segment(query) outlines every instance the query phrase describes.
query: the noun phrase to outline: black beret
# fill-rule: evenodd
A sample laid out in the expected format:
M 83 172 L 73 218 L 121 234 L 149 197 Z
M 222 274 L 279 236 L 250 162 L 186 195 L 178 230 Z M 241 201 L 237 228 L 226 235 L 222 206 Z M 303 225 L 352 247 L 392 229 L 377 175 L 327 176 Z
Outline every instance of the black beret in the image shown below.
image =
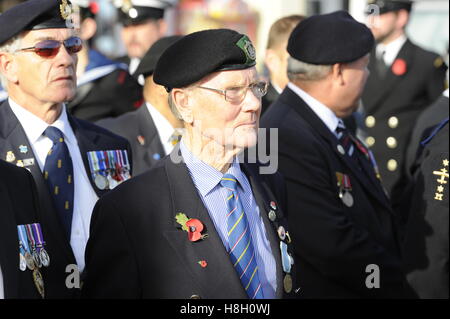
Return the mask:
M 200 80 L 209 74 L 220 71 L 246 69 L 256 65 L 256 57 L 255 50 L 252 43 L 248 37 L 233 30 L 227 29 L 211 29 L 192 33 L 183 37 L 167 49 L 159 59 L 154 74 L 154 81 L 159 84 L 164 86 L 168 89 L 185 87 Z
M 366 14 L 370 14 L 377 13 L 375 10 L 374 12 L 373 6 L 377 6 L 379 11 L 378 11 L 379 14 L 383 14 L 389 12 L 402 10 L 403 9 L 408 11 L 409 13 L 412 9 L 413 1 L 401 0 L 368 0 L 366 10 Z
M 162 19 L 164 16 L 165 9 L 173 5 L 173 0 L 120 0 L 116 1 L 116 5 L 119 9 L 119 18 L 120 22 L 126 26 L 135 24 L 139 24 L 147 20 L 151 19 L 155 20 Z
M 171 36 L 167 37 L 164 37 L 156 41 L 150 48 L 146 53 L 140 62 L 138 67 L 133 75 L 137 77 L 142 74 L 145 77 L 152 75 L 155 69 L 157 63 L 160 57 L 164 52 L 170 46 L 177 41 L 183 37 L 181 36 Z
M 311 64 L 320 65 L 331 65 L 337 63 L 347 63 L 355 61 L 362 57 L 371 51 L 374 45 L 375 41 L 371 31 L 366 25 L 358 22 L 346 11 L 339 11 L 328 14 L 311 16 L 298 24 L 294 29 L 289 39 L 287 49 L 290 56 L 300 61 Z
M 57 28 L 67 28 L 72 25 L 65 20 L 70 18 L 71 10 L 71 5 L 69 1 L 65 0 L 29 0 L 15 6 L 6 11 L 0 15 L 0 44 L 1 44 L 9 40 L 23 31 L 30 30 L 48 29 Z

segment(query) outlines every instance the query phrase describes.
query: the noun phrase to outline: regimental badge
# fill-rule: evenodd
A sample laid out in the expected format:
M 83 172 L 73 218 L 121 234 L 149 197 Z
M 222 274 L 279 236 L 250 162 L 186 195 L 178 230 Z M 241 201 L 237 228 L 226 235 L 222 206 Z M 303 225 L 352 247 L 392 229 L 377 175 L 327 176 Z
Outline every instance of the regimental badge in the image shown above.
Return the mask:
M 448 183 L 449 173 L 449 160 L 445 158 L 442 162 L 442 168 L 439 170 L 433 171 L 433 175 L 435 175 L 439 178 L 435 181 L 437 182 L 434 200 L 439 201 L 443 201 L 444 199 L 445 192 L 445 188 Z
M 251 41 L 247 36 L 243 36 L 236 44 L 238 47 L 242 49 L 246 56 L 246 64 L 247 64 L 251 65 L 255 63 L 256 57 L 256 51 Z
M 25 154 L 28 152 L 28 147 L 25 145 L 20 145 L 19 148 L 20 153 Z
M 67 0 L 62 0 L 60 6 L 60 11 L 61 17 L 65 20 L 67 20 L 70 16 L 72 12 L 71 6 L 68 4 Z
M 16 158 L 14 153 L 12 151 L 8 151 L 6 155 L 6 161 L 9 162 L 14 162 Z

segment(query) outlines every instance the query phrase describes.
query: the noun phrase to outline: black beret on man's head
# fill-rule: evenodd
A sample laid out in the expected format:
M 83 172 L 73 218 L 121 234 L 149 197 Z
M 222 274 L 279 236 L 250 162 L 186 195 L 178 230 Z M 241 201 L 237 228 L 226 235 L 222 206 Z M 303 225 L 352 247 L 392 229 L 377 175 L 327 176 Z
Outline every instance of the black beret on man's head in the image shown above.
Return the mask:
M 150 48 L 146 53 L 140 62 L 138 67 L 134 73 L 135 77 L 142 75 L 145 77 L 152 75 L 155 69 L 157 63 L 159 59 L 166 49 L 183 37 L 175 35 L 176 36 L 172 36 L 164 37 L 156 41 Z
M 157 64 L 154 75 L 154 80 L 156 83 L 164 86 L 169 90 L 173 88 L 180 88 L 188 86 L 200 80 L 206 76 L 214 72 L 232 70 L 241 70 L 256 66 L 256 56 L 254 47 L 249 38 L 245 35 L 229 29 L 213 29 L 196 32 L 185 36 L 176 42 L 165 51 L 160 58 Z
M 310 64 L 321 65 L 331 65 L 337 63 L 349 63 L 355 61 L 369 53 L 373 48 L 375 41 L 372 33 L 366 25 L 358 22 L 346 11 L 339 11 L 328 14 L 311 16 L 297 25 L 290 36 L 287 49 L 290 56 L 297 60 Z
M 6 11 L 0 15 L 0 44 L 6 42 L 23 31 L 44 29 L 61 28 L 68 28 L 71 24 L 66 22 L 66 19 L 70 19 L 71 12 L 71 3 L 67 0 L 29 0 L 15 6 Z
M 412 9 L 413 1 L 403 0 L 368 0 L 367 2 L 366 13 L 367 14 L 379 13 L 380 14 L 402 10 L 407 10 L 409 13 Z M 372 7 L 375 6 L 378 8 L 376 10 Z

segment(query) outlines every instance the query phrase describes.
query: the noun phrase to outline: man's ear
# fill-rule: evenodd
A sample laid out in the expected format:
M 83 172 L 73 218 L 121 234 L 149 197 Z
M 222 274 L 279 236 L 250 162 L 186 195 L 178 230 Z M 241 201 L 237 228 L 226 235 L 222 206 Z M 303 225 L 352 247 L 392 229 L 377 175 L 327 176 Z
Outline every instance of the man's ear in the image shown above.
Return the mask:
M 336 83 L 341 86 L 345 84 L 345 82 L 343 74 L 343 64 L 339 63 L 337 63 L 332 66 L 332 70 L 331 74 L 333 79 L 333 82 Z
M 169 94 L 173 95 L 172 96 L 172 100 L 176 107 L 184 122 L 191 124 L 193 123 L 193 118 L 191 101 L 192 101 L 191 97 L 187 89 L 173 89 Z
M 270 73 L 271 74 L 275 74 L 273 73 L 279 72 L 280 64 L 280 59 L 275 50 L 271 49 L 267 49 L 265 56 L 265 64 L 267 67 Z
M 157 21 L 158 25 L 159 33 L 161 37 L 165 36 L 167 32 L 168 28 L 168 26 L 165 20 L 164 19 L 160 19 Z
M 0 73 L 4 75 L 7 79 L 9 82 L 16 83 L 18 82 L 17 71 L 17 64 L 15 60 L 13 55 L 10 53 L 4 52 L 0 52 Z
M 97 30 L 97 24 L 94 18 L 87 18 L 82 22 L 81 27 L 81 29 L 80 36 L 82 40 L 86 41 L 92 38 L 95 34 Z

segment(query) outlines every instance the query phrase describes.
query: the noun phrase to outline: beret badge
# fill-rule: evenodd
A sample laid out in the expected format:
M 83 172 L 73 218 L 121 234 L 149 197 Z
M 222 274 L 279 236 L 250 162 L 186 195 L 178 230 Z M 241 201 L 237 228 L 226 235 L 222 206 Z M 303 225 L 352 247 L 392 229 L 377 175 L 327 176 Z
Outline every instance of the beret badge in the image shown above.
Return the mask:
M 247 60 L 246 59 L 246 64 L 248 64 L 254 62 L 256 58 L 256 51 L 252 43 L 248 37 L 247 36 L 243 36 L 236 44 L 240 49 L 242 49 L 246 56 Z
M 67 20 L 70 16 L 72 12 L 71 7 L 68 3 L 67 0 L 62 0 L 62 1 L 59 7 L 60 8 L 60 12 L 61 16 L 64 20 Z

